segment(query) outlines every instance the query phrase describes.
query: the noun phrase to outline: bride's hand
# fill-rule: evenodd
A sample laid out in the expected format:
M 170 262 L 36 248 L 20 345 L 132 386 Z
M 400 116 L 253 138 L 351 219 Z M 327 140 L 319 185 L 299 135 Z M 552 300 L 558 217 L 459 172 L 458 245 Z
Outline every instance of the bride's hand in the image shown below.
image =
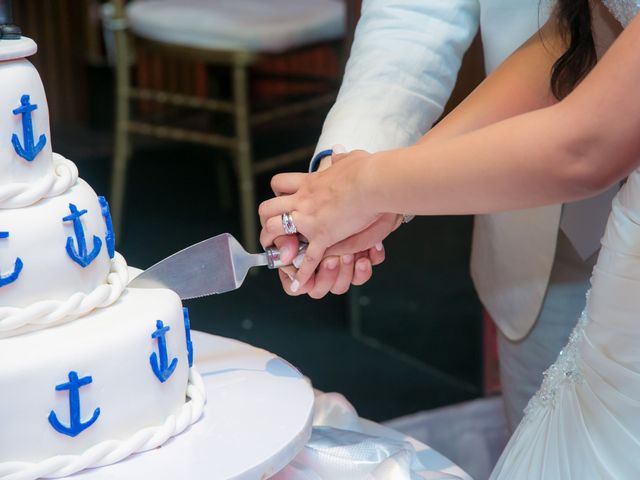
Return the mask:
M 297 273 L 291 289 L 295 290 L 310 278 L 328 248 L 366 229 L 379 218 L 380 214 L 371 210 L 370 195 L 366 177 L 367 163 L 371 155 L 363 151 L 355 151 L 345 155 L 341 155 L 339 161 L 328 169 L 310 174 L 294 173 L 276 175 L 272 180 L 272 189 L 282 195 L 266 201 L 260 205 L 259 212 L 263 229 L 260 236 L 261 245 L 271 245 L 275 238 L 285 233 L 281 215 L 286 212 L 290 213 L 298 233 L 306 237 L 309 243 L 304 259 Z

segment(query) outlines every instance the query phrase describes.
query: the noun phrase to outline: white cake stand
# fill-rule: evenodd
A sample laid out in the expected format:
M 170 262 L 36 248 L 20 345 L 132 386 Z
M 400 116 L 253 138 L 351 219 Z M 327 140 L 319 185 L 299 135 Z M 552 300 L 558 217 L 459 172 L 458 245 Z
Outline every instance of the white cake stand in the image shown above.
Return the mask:
M 314 397 L 310 384 L 294 367 L 271 353 L 234 340 L 194 331 L 192 335 L 196 365 L 204 380 L 207 392 L 207 402 L 202 418 L 195 424 L 157 449 L 132 456 L 116 464 L 82 471 L 70 478 L 86 480 L 125 480 L 143 478 L 153 478 L 157 480 L 181 479 L 200 480 L 235 479 L 248 480 L 268 478 L 289 464 L 308 441 L 311 433 Z

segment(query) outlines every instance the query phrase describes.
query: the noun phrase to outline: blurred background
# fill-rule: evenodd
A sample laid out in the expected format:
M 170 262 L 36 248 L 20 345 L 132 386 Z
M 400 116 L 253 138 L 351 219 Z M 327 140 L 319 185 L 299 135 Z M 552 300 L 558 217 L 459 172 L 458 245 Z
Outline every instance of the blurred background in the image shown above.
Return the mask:
M 133 266 L 144 268 L 188 245 L 223 232 L 231 232 L 250 250 L 256 250 L 257 204 L 270 196 L 269 179 L 279 171 L 306 170 L 327 112 L 337 92 L 361 7 L 360 0 L 242 0 L 232 1 L 188 0 L 202 11 L 195 16 L 180 5 L 164 12 L 147 8 L 143 0 L 107 3 L 96 0 L 22 0 L 13 2 L 13 20 L 40 48 L 31 61 L 38 67 L 48 95 L 54 150 L 75 161 L 83 178 L 110 201 L 118 236 L 118 249 Z M 494 328 L 482 313 L 468 273 L 472 221 L 470 217 L 419 218 L 402 227 L 385 242 L 387 261 L 374 269 L 373 280 L 343 296 L 329 296 L 321 300 L 286 296 L 275 273 L 264 270 L 248 277 L 240 291 L 187 302 L 193 328 L 242 340 L 280 355 L 299 368 L 319 390 L 341 392 L 355 405 L 361 416 L 381 422 L 499 393 Z M 467 55 L 448 109 L 462 99 L 483 77 L 481 48 L 477 40 Z M 432 439 L 424 439 L 446 454 L 456 457 Z

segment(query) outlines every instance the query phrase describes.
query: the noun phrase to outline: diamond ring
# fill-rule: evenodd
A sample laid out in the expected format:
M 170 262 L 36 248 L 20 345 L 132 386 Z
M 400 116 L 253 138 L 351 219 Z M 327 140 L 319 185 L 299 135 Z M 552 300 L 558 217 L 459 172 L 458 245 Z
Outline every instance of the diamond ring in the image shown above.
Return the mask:
M 282 213 L 281 217 L 284 233 L 288 235 L 295 234 L 297 233 L 297 229 L 294 223 L 291 213 L 287 212 Z

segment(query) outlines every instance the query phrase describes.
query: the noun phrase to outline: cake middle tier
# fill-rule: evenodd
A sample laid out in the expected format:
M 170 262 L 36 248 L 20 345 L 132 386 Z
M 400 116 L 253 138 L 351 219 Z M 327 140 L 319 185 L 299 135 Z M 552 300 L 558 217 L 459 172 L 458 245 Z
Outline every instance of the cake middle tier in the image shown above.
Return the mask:
M 177 414 L 185 404 L 190 364 L 190 345 L 185 316 L 180 299 L 173 291 L 162 289 L 126 289 L 118 301 L 108 308 L 100 309 L 78 320 L 51 328 L 0 340 L 0 473 L 4 462 L 40 462 L 56 455 L 80 455 L 89 448 L 107 440 L 125 441 L 142 429 L 162 425 L 169 416 Z
M 99 198 L 87 183 L 79 179 L 74 186 L 61 195 L 41 200 L 28 207 L 13 209 L 0 209 L 0 307 L 26 307 L 38 301 L 63 301 L 80 292 L 87 294 L 105 282 L 110 271 L 114 242 L 106 201 Z

